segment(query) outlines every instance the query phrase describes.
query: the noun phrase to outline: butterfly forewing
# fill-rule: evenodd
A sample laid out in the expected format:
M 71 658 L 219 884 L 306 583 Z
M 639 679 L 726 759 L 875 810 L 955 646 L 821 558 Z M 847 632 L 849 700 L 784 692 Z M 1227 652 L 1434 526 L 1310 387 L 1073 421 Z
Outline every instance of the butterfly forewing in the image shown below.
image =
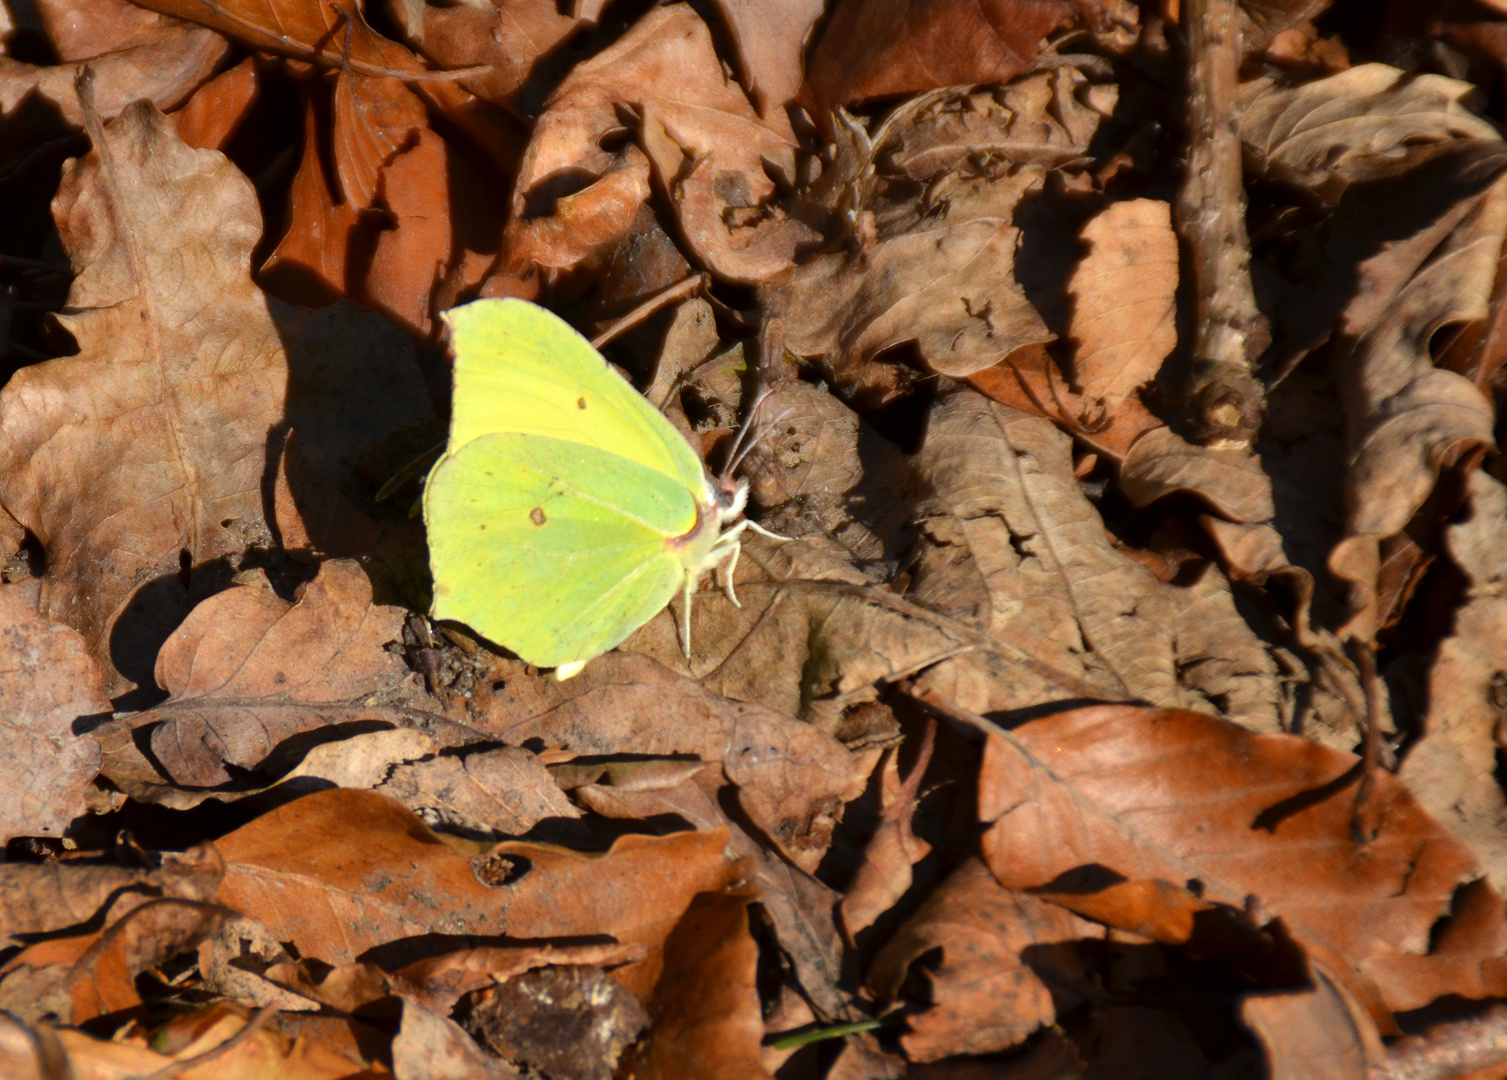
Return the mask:
M 632 460 L 673 479 L 704 499 L 707 486 L 703 466 L 681 434 L 610 367 L 589 343 L 555 315 L 532 304 L 516 299 L 487 299 L 445 312 L 455 356 L 455 392 L 449 448 L 453 452 L 481 435 L 504 433 L 543 436 L 592 446 Z
M 611 648 L 664 607 L 686 578 L 684 558 L 670 541 L 695 529 L 699 510 L 690 490 L 678 481 L 635 460 L 589 445 L 537 435 L 512 432 L 478 436 L 444 456 L 431 475 L 425 493 L 425 515 L 435 582 L 434 616 L 459 621 L 541 667 L 591 658 Z M 475 588 L 456 588 L 452 582 L 475 582 Z

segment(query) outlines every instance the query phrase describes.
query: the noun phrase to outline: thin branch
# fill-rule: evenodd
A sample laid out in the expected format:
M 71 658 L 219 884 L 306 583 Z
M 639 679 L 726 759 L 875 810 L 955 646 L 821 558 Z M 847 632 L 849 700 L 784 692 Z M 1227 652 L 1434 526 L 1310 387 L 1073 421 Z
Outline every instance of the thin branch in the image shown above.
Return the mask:
M 1208 445 L 1247 446 L 1259 431 L 1265 390 L 1251 372 L 1270 342 L 1270 328 L 1256 306 L 1249 265 L 1250 247 L 1245 224 L 1245 201 L 1240 144 L 1235 124 L 1240 48 L 1237 0 L 1192 0 L 1184 5 L 1189 69 L 1189 150 L 1186 175 L 1177 206 L 1180 231 L 1190 250 L 1194 279 L 1197 329 L 1191 368 L 1184 390 L 1185 408 L 1196 439 Z

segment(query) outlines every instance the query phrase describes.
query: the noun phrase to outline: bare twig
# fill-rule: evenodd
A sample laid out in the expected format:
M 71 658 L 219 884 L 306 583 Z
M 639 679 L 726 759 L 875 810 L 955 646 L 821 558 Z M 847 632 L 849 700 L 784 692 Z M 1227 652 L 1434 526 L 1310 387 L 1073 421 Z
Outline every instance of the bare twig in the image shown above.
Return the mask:
M 707 278 L 705 274 L 696 273 L 691 275 L 653 295 L 623 316 L 591 340 L 592 347 L 599 349 L 627 330 L 646 320 L 662 308 L 691 294 L 706 284 Z
M 1253 366 L 1270 343 L 1270 329 L 1256 306 L 1249 268 L 1250 248 L 1245 223 L 1245 202 L 1240 145 L 1235 126 L 1240 49 L 1237 0 L 1190 0 L 1185 5 L 1189 70 L 1189 150 L 1187 171 L 1177 208 L 1180 230 L 1190 250 L 1195 281 L 1197 330 L 1191 369 L 1183 392 L 1194 437 L 1209 445 L 1248 445 L 1259 429 L 1264 401 L 1263 385 L 1252 375 Z

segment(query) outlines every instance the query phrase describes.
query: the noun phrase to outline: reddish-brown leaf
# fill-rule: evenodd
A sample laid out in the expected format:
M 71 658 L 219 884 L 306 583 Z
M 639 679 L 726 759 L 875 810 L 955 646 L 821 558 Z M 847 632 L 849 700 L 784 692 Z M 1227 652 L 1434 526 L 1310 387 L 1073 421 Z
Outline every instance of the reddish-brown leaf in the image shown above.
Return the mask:
M 303 155 L 289 193 L 286 233 L 258 272 L 258 280 L 269 291 L 286 300 L 308 306 L 324 305 L 349 293 L 347 265 L 352 240 L 359 221 L 359 208 L 343 201 L 337 203 L 318 148 L 318 125 L 312 100 L 305 106 Z
M 988 864 L 1002 883 L 1019 888 L 1046 887 L 1078 868 L 1099 866 L 1127 880 L 1198 881 L 1204 898 L 1240 908 L 1252 897 L 1308 948 L 1345 966 L 1339 973 L 1368 1004 L 1383 1000 L 1392 1011 L 1418 1007 L 1445 993 L 1490 997 L 1507 987 L 1503 940 L 1485 930 L 1489 920 L 1472 921 L 1455 951 L 1430 937 L 1477 866 L 1469 851 L 1427 816 L 1396 779 L 1380 773 L 1373 796 L 1380 821 L 1376 838 L 1361 844 L 1352 837 L 1353 786 L 1342 782 L 1357 760 L 1291 735 L 1254 735 L 1200 714 L 1126 706 L 1098 706 L 1061 713 L 990 738 L 980 781 L 980 817 L 989 827 L 983 842 Z M 1477 973 L 1462 983 L 1462 969 Z
M 73 1023 L 80 1024 L 101 1015 L 136 1007 L 143 1002 L 135 985 L 135 976 L 181 952 L 188 951 L 213 934 L 232 912 L 217 905 L 181 899 L 159 899 L 135 907 L 106 930 L 77 961 L 66 979 L 73 1002 Z
M 724 856 L 725 832 L 622 836 L 605 854 L 587 855 L 548 845 L 511 841 L 471 860 L 454 852 L 397 802 L 373 793 L 331 789 L 304 797 L 260 817 L 217 843 L 226 859 L 226 873 L 218 900 L 266 924 L 278 940 L 295 942 L 302 953 L 338 965 L 376 956 L 392 967 L 415 961 L 429 951 L 421 940 L 431 934 L 543 939 L 607 935 L 624 944 L 643 944 L 646 959 L 616 970 L 612 977 L 643 998 L 659 978 L 664 940 L 696 893 L 718 891 L 744 875 L 744 867 Z
M 448 161 L 446 145 L 439 135 L 426 128 L 418 132 L 416 140 L 382 168 L 380 175 L 384 202 L 393 219 L 393 227 L 379 232 L 362 291 L 366 302 L 425 337 L 432 333 L 432 295 L 443 277 L 452 255 Z
M 646 1042 L 638 1051 L 632 1074 L 645 1080 L 674 1080 L 694 1076 L 715 1076 L 729 1080 L 768 1080 L 758 1050 L 764 1027 L 755 980 L 759 949 L 749 932 L 748 906 L 757 896 L 749 889 L 740 894 L 708 894 L 695 898 L 665 942 L 665 970 L 646 1006 L 652 1021 Z
M 945 0 L 939 3 L 920 0 L 847 0 L 837 5 L 821 34 L 810 63 L 800 98 L 813 115 L 824 118 L 832 109 L 877 97 L 913 93 L 943 87 L 1007 81 L 1034 66 L 1042 39 L 1069 19 L 1080 5 L 1067 0 Z
M 189 146 L 197 148 L 223 149 L 256 102 L 260 88 L 258 70 L 254 59 L 249 57 L 200 86 L 193 95 L 173 116 L 179 137 Z

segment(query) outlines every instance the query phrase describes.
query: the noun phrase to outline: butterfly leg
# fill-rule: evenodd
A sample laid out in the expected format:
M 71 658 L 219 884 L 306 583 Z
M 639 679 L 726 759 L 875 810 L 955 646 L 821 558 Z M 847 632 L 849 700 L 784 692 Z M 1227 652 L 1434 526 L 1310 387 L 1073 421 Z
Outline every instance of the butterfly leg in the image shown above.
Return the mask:
M 746 518 L 739 522 L 738 528 L 745 527 L 764 537 L 777 542 L 791 542 L 793 538 L 772 532 L 751 520 Z
M 696 575 L 687 574 L 683 595 L 683 616 L 682 637 L 684 656 L 688 662 L 691 657 L 691 612 L 693 592 L 698 584 Z

